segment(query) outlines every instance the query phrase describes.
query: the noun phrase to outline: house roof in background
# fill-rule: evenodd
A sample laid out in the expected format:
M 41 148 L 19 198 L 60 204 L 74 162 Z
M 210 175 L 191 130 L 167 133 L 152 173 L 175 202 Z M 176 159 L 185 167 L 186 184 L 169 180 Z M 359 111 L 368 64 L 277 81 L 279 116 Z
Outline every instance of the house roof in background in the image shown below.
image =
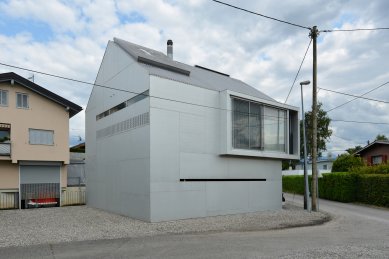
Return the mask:
M 369 149 L 373 148 L 374 146 L 381 145 L 388 145 L 389 147 L 389 141 L 388 141 L 377 140 L 367 145 L 360 150 L 354 153 L 354 155 L 362 155 L 360 154 L 368 150 Z
M 273 102 L 277 102 L 277 101 L 251 86 L 239 80 L 230 77 L 229 75 L 199 66 L 191 66 L 171 59 L 161 52 L 132 43 L 118 38 L 114 38 L 114 42 L 136 60 L 152 75 L 180 82 L 192 85 L 211 90 L 218 91 L 230 90 L 236 92 L 263 99 Z
M 23 77 L 13 72 L 8 72 L 10 73 L 4 73 L 0 74 L 0 83 L 3 82 L 11 82 L 12 79 L 15 83 L 16 83 L 32 91 L 53 101 L 60 105 L 66 107 L 64 108 L 69 107 L 69 117 L 71 117 L 75 115 L 81 111 L 82 107 L 46 89 Z

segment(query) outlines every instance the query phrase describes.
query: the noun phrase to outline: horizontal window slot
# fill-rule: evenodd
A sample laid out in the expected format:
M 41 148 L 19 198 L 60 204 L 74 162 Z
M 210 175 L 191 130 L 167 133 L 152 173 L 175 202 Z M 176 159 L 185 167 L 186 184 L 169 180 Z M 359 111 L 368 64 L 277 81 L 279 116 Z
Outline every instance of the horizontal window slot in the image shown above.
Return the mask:
M 96 120 L 99 120 L 112 114 L 118 111 L 130 106 L 135 103 L 140 101 L 148 97 L 149 97 L 149 90 L 147 90 L 143 92 L 121 103 L 109 109 L 104 112 L 99 114 L 96 116 Z
M 254 178 L 249 179 L 180 179 L 180 182 L 215 182 L 234 182 L 238 181 L 241 182 L 266 181 L 266 179 L 260 178 Z

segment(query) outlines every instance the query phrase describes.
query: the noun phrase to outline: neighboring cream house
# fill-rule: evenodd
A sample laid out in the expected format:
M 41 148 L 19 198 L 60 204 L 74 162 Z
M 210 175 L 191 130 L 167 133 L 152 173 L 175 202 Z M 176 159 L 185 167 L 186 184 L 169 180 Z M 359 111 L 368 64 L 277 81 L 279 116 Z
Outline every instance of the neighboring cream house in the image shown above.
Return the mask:
M 17 208 L 23 208 L 45 204 L 60 205 L 61 187 L 64 192 L 67 185 L 67 164 L 69 164 L 69 118 L 81 111 L 81 107 L 18 75 L 14 73 L 2 73 L 0 77 L 0 208 L 12 207 Z
M 280 103 L 249 85 L 226 74 L 199 66 L 191 66 L 173 60 L 173 42 L 168 40 L 167 54 L 116 38 L 109 42 L 86 109 L 86 165 L 87 205 L 151 222 L 249 212 L 282 208 L 282 188 L 281 159 L 299 159 L 299 135 L 298 108 Z

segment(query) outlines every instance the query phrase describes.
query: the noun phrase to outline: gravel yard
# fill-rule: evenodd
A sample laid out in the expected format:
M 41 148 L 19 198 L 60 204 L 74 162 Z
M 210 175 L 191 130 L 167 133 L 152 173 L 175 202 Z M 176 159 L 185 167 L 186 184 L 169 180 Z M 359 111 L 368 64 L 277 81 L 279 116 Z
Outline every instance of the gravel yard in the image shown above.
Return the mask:
M 125 238 L 150 236 L 177 233 L 175 234 L 215 231 L 252 231 L 276 229 L 319 224 L 327 221 L 331 218 L 323 212 L 315 212 L 309 213 L 291 203 L 286 203 L 281 211 L 268 211 L 253 213 L 181 220 L 158 223 L 148 223 L 85 206 L 66 207 L 22 210 L 0 210 L 0 247 L 17 246 L 24 246 L 40 244 L 51 244 L 63 242 L 89 240 Z

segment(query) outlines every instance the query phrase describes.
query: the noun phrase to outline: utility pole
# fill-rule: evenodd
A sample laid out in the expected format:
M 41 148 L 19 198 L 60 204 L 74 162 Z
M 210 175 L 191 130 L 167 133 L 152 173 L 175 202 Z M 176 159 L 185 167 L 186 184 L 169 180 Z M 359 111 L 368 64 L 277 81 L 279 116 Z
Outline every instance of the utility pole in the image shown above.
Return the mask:
M 317 159 L 317 38 L 320 32 L 317 30 L 317 26 L 313 26 L 309 35 L 312 39 L 313 43 L 313 85 L 312 90 L 313 88 L 312 107 L 312 180 L 311 185 L 312 189 L 311 193 L 312 193 L 312 211 L 318 211 L 317 201 L 318 185 Z

